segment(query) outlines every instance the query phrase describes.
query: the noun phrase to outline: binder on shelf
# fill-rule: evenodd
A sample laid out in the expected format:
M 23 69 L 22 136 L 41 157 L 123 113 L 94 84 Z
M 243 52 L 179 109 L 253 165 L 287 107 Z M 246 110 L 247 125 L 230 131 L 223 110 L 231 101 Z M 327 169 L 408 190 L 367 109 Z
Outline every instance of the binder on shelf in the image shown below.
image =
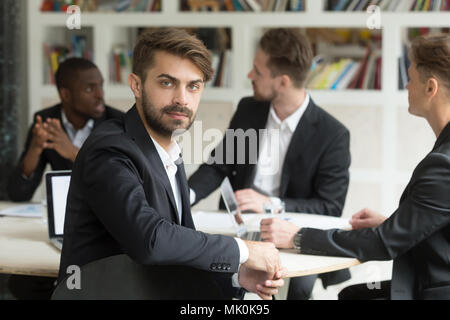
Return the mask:
M 304 11 L 305 7 L 305 0 L 180 0 L 180 7 L 181 11 L 228 11 L 226 12 L 239 11 L 263 12 L 298 11 Z
M 327 11 L 366 11 L 370 5 L 378 5 L 382 11 L 397 12 L 411 12 L 434 11 L 446 11 L 450 10 L 450 0 L 328 0 L 325 7 Z
M 44 83 L 49 84 L 55 84 L 55 80 L 54 76 L 58 68 L 60 63 L 68 58 L 73 57 L 77 57 L 84 58 L 89 60 L 93 60 L 93 56 L 92 51 L 87 48 L 87 40 L 86 36 L 82 35 L 73 35 L 70 44 L 63 45 L 61 44 L 52 44 L 44 43 L 43 46 L 45 60 L 45 64 Z
M 128 76 L 132 70 L 132 50 L 128 50 L 125 45 L 115 45 L 112 50 L 110 62 L 110 80 L 112 83 L 123 84 L 127 83 Z
M 71 5 L 78 5 L 82 12 L 114 12 L 118 13 L 123 12 L 137 12 L 156 11 L 160 11 L 161 7 L 161 0 L 43 0 L 40 9 L 43 12 L 66 12 L 68 7 Z

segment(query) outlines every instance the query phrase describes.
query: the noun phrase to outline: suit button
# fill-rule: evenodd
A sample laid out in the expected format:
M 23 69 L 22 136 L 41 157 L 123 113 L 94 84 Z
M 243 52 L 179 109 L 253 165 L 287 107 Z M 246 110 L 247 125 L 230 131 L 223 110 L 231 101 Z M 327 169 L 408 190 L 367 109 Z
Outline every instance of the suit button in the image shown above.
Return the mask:
M 229 266 L 227 266 L 226 269 L 228 271 L 232 268 Z
M 216 270 L 217 266 L 216 264 L 211 264 L 210 268 L 213 270 Z
M 218 264 L 217 268 L 218 270 L 222 270 L 223 267 L 222 264 Z

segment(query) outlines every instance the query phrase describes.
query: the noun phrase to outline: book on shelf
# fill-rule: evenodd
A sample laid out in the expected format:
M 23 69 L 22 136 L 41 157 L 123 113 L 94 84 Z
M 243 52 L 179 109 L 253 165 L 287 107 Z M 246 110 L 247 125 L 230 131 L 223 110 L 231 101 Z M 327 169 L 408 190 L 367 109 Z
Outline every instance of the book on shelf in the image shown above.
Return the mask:
M 314 90 L 337 90 L 352 89 L 381 90 L 381 71 L 382 63 L 381 50 L 367 47 L 362 59 L 351 58 L 323 59 L 318 63 L 314 64 L 306 83 L 307 88 Z
M 382 11 L 397 12 L 417 12 L 440 11 L 450 11 L 450 0 L 327 0 L 325 9 L 328 11 L 366 11 L 369 6 L 374 5 L 378 6 Z
M 71 5 L 78 5 L 82 12 L 138 12 L 161 11 L 161 0 L 43 0 L 40 9 L 43 12 L 66 12 L 68 7 Z
M 231 88 L 231 80 L 232 58 L 232 51 L 228 49 L 223 51 L 210 51 L 211 55 L 212 66 L 215 71 L 213 78 L 205 86 L 209 88 L 214 87 L 222 87 Z
M 180 11 L 228 11 L 232 12 L 237 11 L 264 12 L 298 11 L 305 11 L 305 0 L 180 0 Z
M 54 44 L 44 43 L 44 57 L 45 61 L 44 66 L 44 83 L 49 84 L 55 84 L 55 78 L 54 76 L 58 68 L 60 63 L 69 58 L 74 57 L 81 57 L 93 61 L 93 55 L 92 51 L 87 48 L 87 41 L 86 36 L 82 35 L 73 35 L 71 43 L 63 45 L 59 44 Z
M 125 45 L 117 45 L 113 47 L 110 58 L 110 65 L 109 63 L 110 69 L 110 79 L 111 83 L 121 84 L 125 84 L 128 80 L 128 76 L 132 71 L 132 50 L 128 50 Z

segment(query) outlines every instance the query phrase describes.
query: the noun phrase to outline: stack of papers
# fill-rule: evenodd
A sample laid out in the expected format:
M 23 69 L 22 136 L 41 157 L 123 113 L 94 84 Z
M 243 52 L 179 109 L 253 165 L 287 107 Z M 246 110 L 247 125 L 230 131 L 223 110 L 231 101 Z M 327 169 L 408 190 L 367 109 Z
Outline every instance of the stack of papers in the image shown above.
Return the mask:
M 42 204 L 27 204 L 25 205 L 18 205 L 2 210 L 0 210 L 0 216 L 25 217 L 34 218 L 41 218 L 43 213 L 43 208 Z

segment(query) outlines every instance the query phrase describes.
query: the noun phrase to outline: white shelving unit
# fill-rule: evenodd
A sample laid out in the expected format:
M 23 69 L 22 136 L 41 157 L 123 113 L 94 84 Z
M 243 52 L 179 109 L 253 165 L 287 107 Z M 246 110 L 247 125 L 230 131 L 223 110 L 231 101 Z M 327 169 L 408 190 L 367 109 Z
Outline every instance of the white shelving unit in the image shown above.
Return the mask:
M 109 57 L 112 47 L 119 37 L 124 37 L 123 29 L 134 27 L 166 26 L 205 27 L 226 27 L 231 29 L 233 57 L 232 66 L 232 88 L 207 88 L 203 96 L 203 101 L 228 102 L 235 108 L 242 97 L 253 94 L 246 76 L 252 66 L 253 56 L 256 44 L 263 28 L 277 27 L 326 28 L 365 28 L 369 14 L 358 12 L 324 12 L 324 1 L 311 0 L 307 1 L 305 12 L 263 13 L 239 12 L 200 13 L 182 12 L 178 10 L 178 1 L 170 0 L 163 0 L 161 12 L 137 13 L 81 13 L 81 28 L 90 28 L 92 33 L 92 46 L 95 61 L 105 78 L 105 95 L 107 103 L 112 100 L 133 101 L 133 97 L 128 86 L 109 83 Z M 398 187 L 406 184 L 411 172 L 398 168 L 398 135 L 398 112 L 408 105 L 406 93 L 398 90 L 398 59 L 402 52 L 401 39 L 402 29 L 413 27 L 449 27 L 450 12 L 397 13 L 381 12 L 382 32 L 382 90 L 311 91 L 311 95 L 318 105 L 336 110 L 347 108 L 372 108 L 376 109 L 375 113 L 380 114 L 379 124 L 380 130 L 379 166 L 366 168 L 362 165 L 351 168 L 352 183 L 377 185 L 380 191 L 378 209 L 390 214 L 398 202 Z M 57 98 L 56 90 L 53 86 L 43 84 L 43 42 L 55 37 L 62 37 L 71 31 L 66 29 L 65 24 L 68 16 L 63 13 L 40 13 L 39 8 L 42 0 L 30 0 L 28 14 L 28 58 L 29 70 L 28 79 L 30 108 L 28 112 L 30 121 L 34 112 L 46 106 L 42 102 Z M 365 138 L 352 131 L 353 139 L 358 139 L 360 146 Z M 361 149 L 352 151 L 354 159 L 365 152 Z M 352 115 L 344 112 L 346 118 L 339 119 L 344 122 L 351 121 Z M 427 151 L 432 145 L 424 147 Z

